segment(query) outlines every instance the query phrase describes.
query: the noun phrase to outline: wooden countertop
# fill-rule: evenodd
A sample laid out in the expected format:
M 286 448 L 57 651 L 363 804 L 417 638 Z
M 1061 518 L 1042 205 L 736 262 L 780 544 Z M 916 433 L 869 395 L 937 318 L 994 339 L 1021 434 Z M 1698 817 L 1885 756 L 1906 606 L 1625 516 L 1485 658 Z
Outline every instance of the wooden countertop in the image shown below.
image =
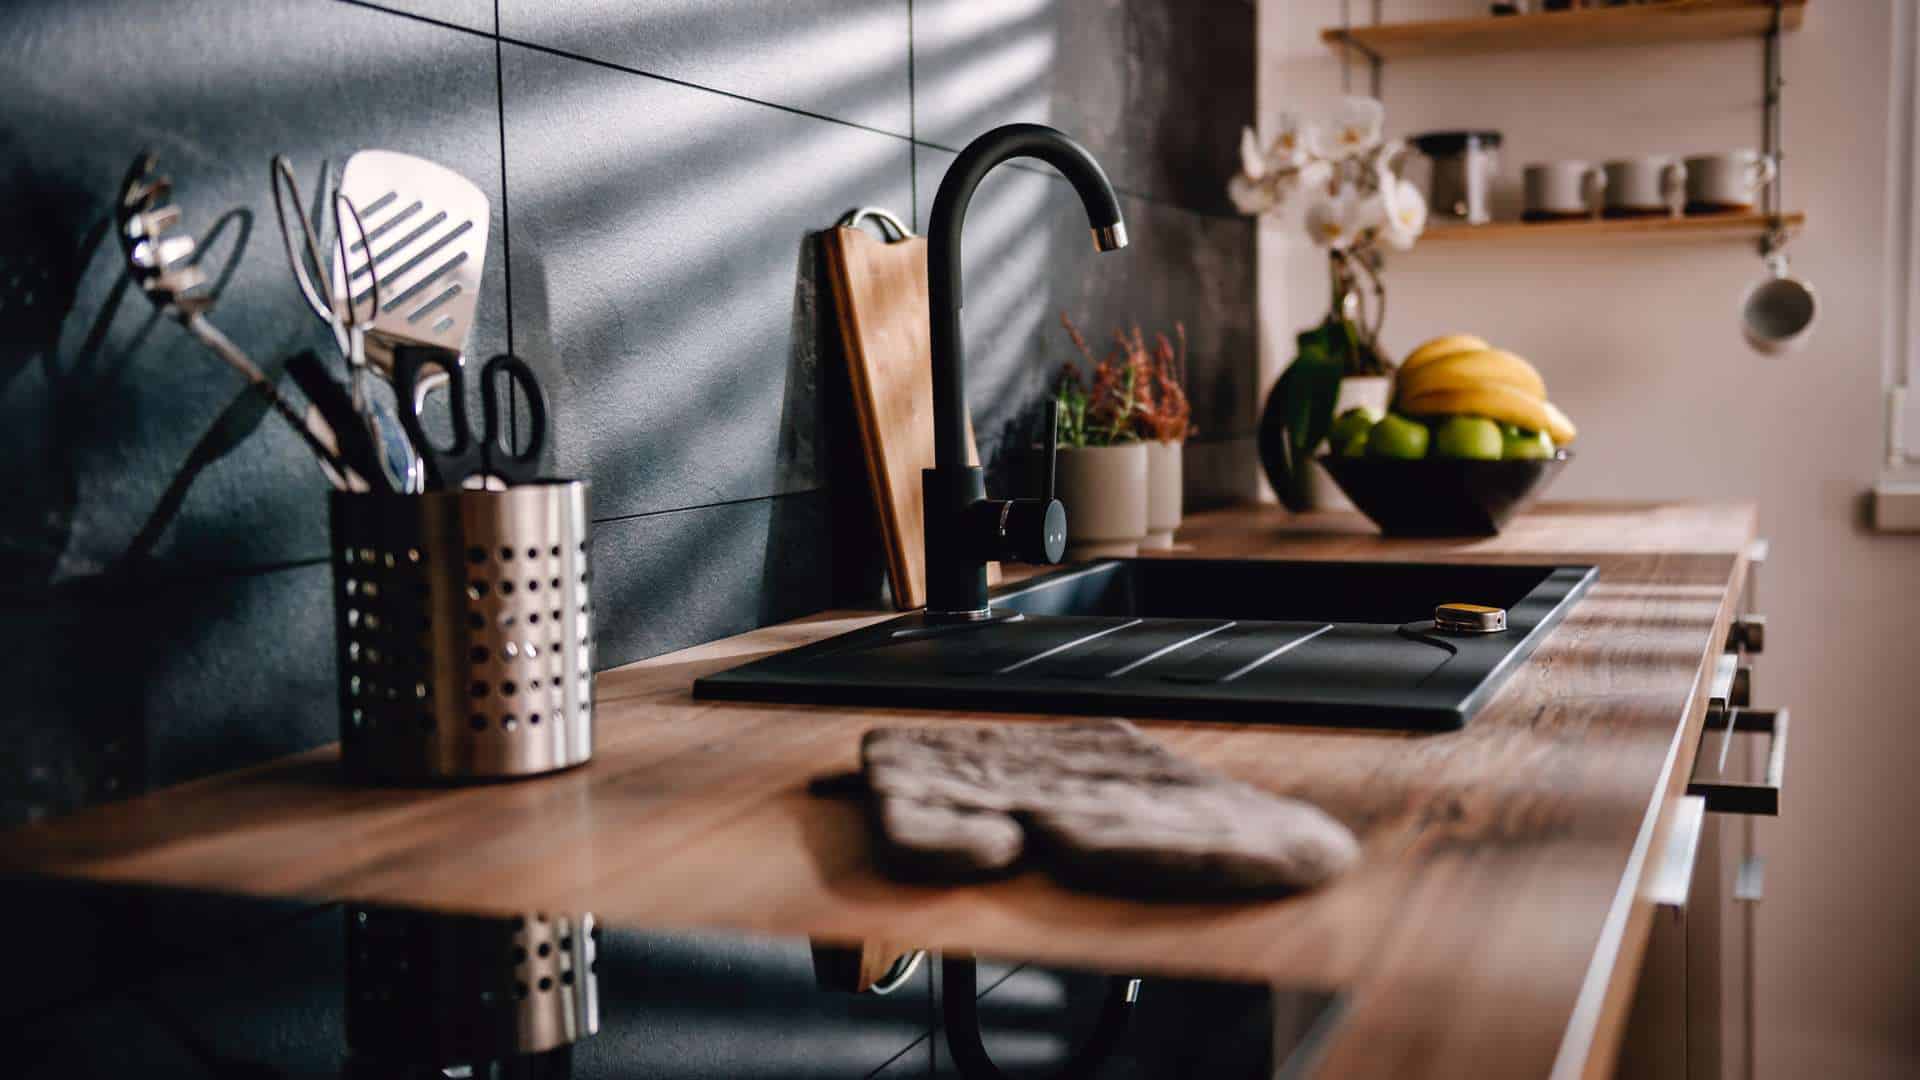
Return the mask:
M 1291 899 L 1245 904 L 1144 904 L 1068 893 L 1036 873 L 981 886 L 939 889 L 892 884 L 871 870 L 859 808 L 806 794 L 810 778 L 856 767 L 858 735 L 876 724 L 979 722 L 979 715 L 692 701 L 687 690 L 697 675 L 865 624 L 876 615 L 831 613 L 615 669 L 599 676 L 597 759 L 575 772 L 514 784 L 431 790 L 360 790 L 339 782 L 333 746 L 0 834 L 0 871 L 283 897 L 371 900 L 464 911 L 589 910 L 616 926 L 703 926 L 977 950 L 988 955 L 1347 988 L 1352 1005 L 1325 1056 L 1322 1076 L 1568 1076 L 1609 1072 L 1652 910 L 1639 885 L 1670 800 L 1690 770 L 1712 665 L 1727 631 L 1755 520 L 1746 504 L 1547 504 L 1485 541 L 1385 541 L 1356 517 L 1243 508 L 1198 515 L 1182 530 L 1183 554 L 1293 558 L 1595 563 L 1601 572 L 1592 590 L 1463 732 L 1429 735 L 1144 721 L 1170 748 L 1267 788 L 1312 800 L 1357 830 L 1366 850 L 1361 867 L 1329 888 Z

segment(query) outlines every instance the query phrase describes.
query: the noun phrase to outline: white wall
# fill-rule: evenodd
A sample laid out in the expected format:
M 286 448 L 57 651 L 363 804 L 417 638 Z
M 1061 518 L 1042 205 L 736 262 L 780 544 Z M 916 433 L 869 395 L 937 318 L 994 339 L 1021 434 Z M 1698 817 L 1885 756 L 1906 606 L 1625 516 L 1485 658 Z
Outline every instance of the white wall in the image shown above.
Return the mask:
M 1583 246 L 1434 246 L 1392 259 L 1384 343 L 1396 355 L 1435 333 L 1472 331 L 1532 358 L 1582 432 L 1576 460 L 1553 491 L 1556 498 L 1740 498 L 1757 500 L 1773 553 L 1761 586 L 1771 639 L 1755 677 L 1757 704 L 1790 706 L 1795 713 L 1784 816 L 1759 827 L 1769 866 L 1758 923 L 1758 1076 L 1915 1076 L 1920 1066 L 1920 706 L 1920 538 L 1872 535 L 1859 524 L 1860 497 L 1880 465 L 1888 203 L 1886 167 L 1893 5 L 1909 0 L 1827 0 L 1810 6 L 1804 31 L 1785 39 L 1787 202 L 1809 214 L 1809 228 L 1792 249 L 1794 269 L 1816 284 L 1823 310 L 1811 347 L 1793 358 L 1758 358 L 1738 338 L 1736 301 L 1763 269 L 1748 240 L 1614 241 Z M 1468 126 L 1504 132 L 1501 209 L 1513 215 L 1521 166 L 1531 161 L 1759 146 L 1762 49 L 1758 39 L 1656 48 L 1575 50 L 1388 62 L 1383 89 L 1390 135 Z M 1341 18 L 1339 0 L 1268 0 L 1262 5 L 1261 118 L 1340 92 L 1340 66 L 1316 36 Z M 1284 225 L 1265 226 L 1261 238 L 1262 367 L 1270 374 L 1290 358 L 1291 334 L 1325 313 L 1324 263 Z M 1387 1 L 1387 21 L 1485 12 L 1471 0 Z M 1352 85 L 1365 92 L 1366 65 L 1355 62 Z

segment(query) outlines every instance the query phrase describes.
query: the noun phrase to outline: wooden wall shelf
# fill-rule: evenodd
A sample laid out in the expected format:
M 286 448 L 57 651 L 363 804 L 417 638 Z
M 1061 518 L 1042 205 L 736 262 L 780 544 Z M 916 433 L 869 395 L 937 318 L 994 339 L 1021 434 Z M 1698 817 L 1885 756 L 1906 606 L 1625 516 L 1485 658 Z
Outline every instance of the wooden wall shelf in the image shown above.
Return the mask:
M 1422 235 L 1415 249 L 1436 243 L 1481 245 L 1535 241 L 1544 242 L 1590 240 L 1631 237 L 1658 238 L 1704 238 L 1748 235 L 1758 239 L 1772 224 L 1769 215 L 1752 213 L 1689 216 L 1677 218 L 1660 217 L 1538 222 L 1496 222 L 1478 226 L 1456 225 L 1434 225 Z M 1805 213 L 1794 212 L 1781 215 L 1788 232 L 1798 232 L 1805 224 Z
M 1771 0 L 1669 0 L 1659 3 L 1532 14 L 1379 24 L 1348 29 L 1328 28 L 1321 31 L 1322 41 L 1337 52 L 1349 44 L 1364 55 L 1379 59 L 1573 47 L 1649 45 L 1669 42 L 1713 40 L 1765 35 L 1772 18 Z M 1807 0 L 1785 0 L 1781 26 L 1788 31 L 1800 29 Z

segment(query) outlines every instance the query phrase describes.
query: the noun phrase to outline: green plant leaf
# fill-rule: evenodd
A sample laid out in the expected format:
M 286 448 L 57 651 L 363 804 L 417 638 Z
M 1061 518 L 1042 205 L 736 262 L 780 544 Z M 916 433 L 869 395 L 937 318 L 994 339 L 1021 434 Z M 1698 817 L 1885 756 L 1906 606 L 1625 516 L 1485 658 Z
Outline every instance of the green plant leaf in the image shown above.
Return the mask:
M 1301 352 L 1282 376 L 1277 391 L 1282 397 L 1286 436 L 1284 441 L 1286 482 L 1277 494 L 1289 509 L 1298 510 L 1306 505 L 1309 472 L 1307 465 L 1315 451 L 1326 438 L 1331 426 L 1340 382 L 1345 370 L 1345 347 L 1329 339 L 1340 332 L 1325 325 L 1300 335 Z

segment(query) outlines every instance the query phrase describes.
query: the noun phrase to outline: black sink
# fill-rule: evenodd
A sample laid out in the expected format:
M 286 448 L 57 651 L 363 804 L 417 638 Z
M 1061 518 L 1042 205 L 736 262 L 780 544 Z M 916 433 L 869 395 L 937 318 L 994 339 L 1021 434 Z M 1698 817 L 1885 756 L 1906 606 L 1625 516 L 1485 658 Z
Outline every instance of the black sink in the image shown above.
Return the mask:
M 985 710 L 1177 717 L 1183 719 L 1444 730 L 1461 727 L 1547 634 L 1596 575 L 1590 566 L 1526 566 L 1240 560 L 1126 559 L 1103 561 L 1034 579 L 994 597 L 994 620 L 975 624 L 930 624 L 917 612 L 697 680 L 695 697 Z M 1442 603 L 1471 603 L 1507 609 L 1507 631 L 1466 636 L 1435 631 L 1432 610 Z

